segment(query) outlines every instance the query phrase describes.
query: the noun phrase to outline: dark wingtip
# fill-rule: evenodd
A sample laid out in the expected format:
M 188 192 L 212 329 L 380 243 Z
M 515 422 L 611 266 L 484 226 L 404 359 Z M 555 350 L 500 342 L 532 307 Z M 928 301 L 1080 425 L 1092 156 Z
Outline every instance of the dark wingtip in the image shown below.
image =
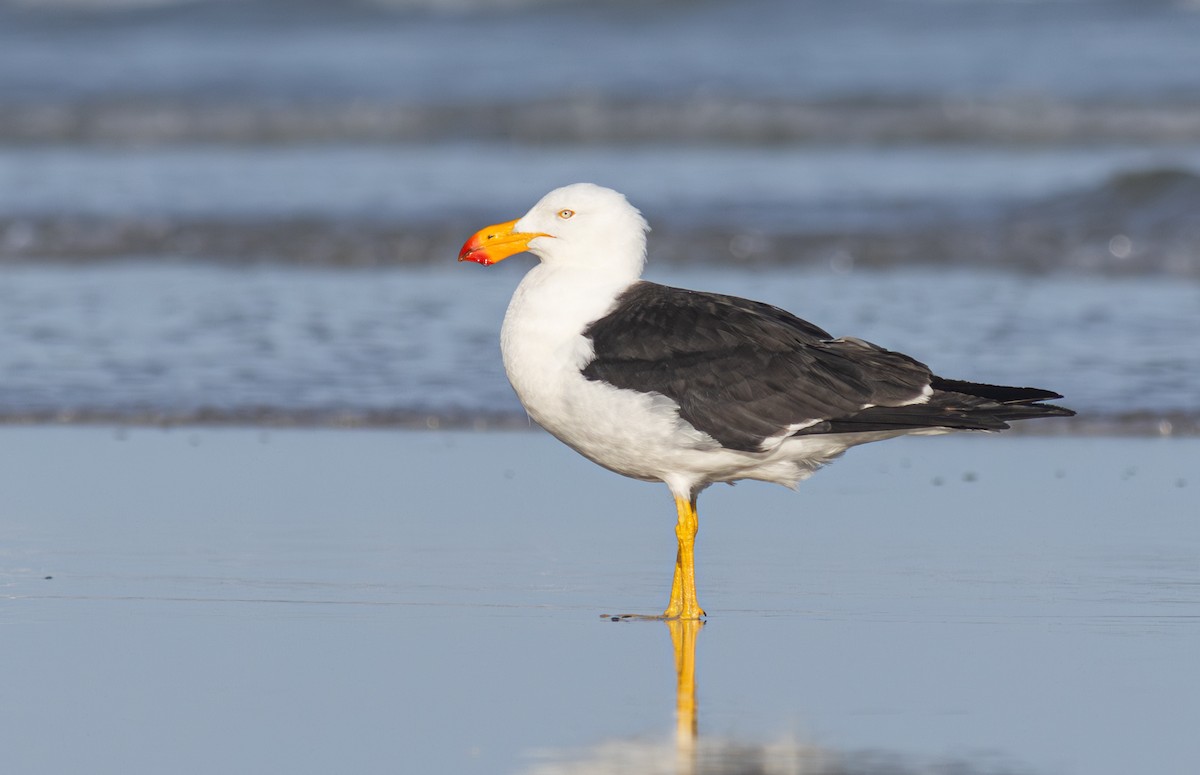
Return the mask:
M 1007 386 L 948 379 L 934 376 L 930 386 L 935 390 L 958 393 L 987 399 L 1003 404 L 1030 404 L 1064 398 L 1060 393 L 1039 388 Z

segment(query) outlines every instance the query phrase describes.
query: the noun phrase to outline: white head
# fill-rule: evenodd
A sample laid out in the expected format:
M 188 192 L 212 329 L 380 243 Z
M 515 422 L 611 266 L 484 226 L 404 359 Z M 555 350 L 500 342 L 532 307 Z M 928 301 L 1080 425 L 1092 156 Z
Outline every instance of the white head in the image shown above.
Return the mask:
M 488 227 L 474 234 L 463 247 L 458 258 L 488 265 L 520 252 L 528 251 L 537 256 L 548 268 L 576 271 L 595 271 L 610 275 L 625 275 L 631 280 L 640 276 L 645 261 L 647 224 L 640 212 L 616 191 L 589 183 L 577 183 L 553 190 L 547 194 L 520 219 Z

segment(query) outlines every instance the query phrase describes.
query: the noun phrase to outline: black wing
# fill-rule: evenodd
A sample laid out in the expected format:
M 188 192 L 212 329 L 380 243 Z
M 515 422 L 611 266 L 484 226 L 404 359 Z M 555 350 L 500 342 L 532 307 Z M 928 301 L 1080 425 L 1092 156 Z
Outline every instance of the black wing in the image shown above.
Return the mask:
M 679 404 L 681 417 L 728 448 L 760 452 L 764 439 L 791 431 L 798 434 L 907 430 L 930 427 L 997 429 L 1008 427 L 1004 420 L 1070 411 L 1034 403 L 1058 395 L 1047 391 L 981 385 L 939 379 L 921 362 L 858 339 L 834 339 L 826 331 L 779 308 L 736 297 L 684 290 L 642 281 L 623 292 L 612 312 L 591 324 L 583 333 L 592 340 L 595 357 L 583 370 L 584 377 L 627 389 L 664 394 Z M 929 386 L 935 391 L 926 403 L 910 404 Z
M 614 311 L 590 325 L 585 333 L 593 342 L 595 359 L 582 370 L 587 379 L 601 380 L 620 388 L 664 394 L 679 403 L 681 417 L 729 448 L 758 452 L 764 439 L 795 426 L 852 415 L 870 405 L 898 405 L 917 398 L 933 377 L 923 363 L 858 340 L 834 340 L 827 332 L 779 308 L 741 298 L 688 291 L 640 281 L 621 295 Z

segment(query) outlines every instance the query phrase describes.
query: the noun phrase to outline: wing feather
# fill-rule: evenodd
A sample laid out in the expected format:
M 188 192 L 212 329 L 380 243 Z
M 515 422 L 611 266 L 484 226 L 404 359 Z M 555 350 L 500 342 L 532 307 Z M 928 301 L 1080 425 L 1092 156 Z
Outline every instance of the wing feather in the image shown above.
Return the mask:
M 683 290 L 642 281 L 625 291 L 609 314 L 590 325 L 584 334 L 592 340 L 595 358 L 582 370 L 585 377 L 621 388 L 664 394 L 680 404 L 680 416 L 728 448 L 760 452 L 764 441 L 793 429 L 851 416 L 871 406 L 902 406 L 922 399 L 933 377 L 928 368 L 918 361 L 858 339 L 834 339 L 826 331 L 779 308 L 737 297 Z

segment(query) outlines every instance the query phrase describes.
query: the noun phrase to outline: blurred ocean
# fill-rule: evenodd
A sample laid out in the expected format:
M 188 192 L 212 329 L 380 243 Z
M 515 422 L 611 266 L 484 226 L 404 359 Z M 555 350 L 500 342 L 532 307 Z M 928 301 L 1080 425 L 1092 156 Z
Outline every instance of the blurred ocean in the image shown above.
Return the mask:
M 0 421 L 514 424 L 524 421 L 499 369 L 496 330 L 524 258 L 489 270 L 453 264 L 460 242 L 481 225 L 516 217 L 552 186 L 587 179 L 623 190 L 651 221 L 652 277 L 663 282 L 768 298 L 839 334 L 859 335 L 924 359 L 944 375 L 1060 389 L 1085 416 L 1076 426 L 1193 433 L 1200 425 L 1200 8 L 1195 0 L 751 0 L 742 2 L 507 0 L 0 0 Z

